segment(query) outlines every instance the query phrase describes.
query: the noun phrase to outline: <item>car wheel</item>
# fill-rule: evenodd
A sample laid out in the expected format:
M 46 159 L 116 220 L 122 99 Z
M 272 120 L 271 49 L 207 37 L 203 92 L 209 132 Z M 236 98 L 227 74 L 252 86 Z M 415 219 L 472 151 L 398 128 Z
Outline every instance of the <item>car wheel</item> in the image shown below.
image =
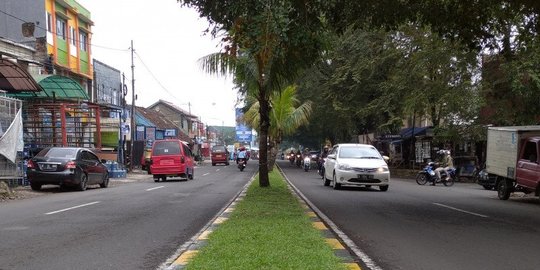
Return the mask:
M 336 176 L 337 175 L 333 174 L 333 178 L 332 182 L 333 186 L 332 184 L 333 189 L 338 190 L 341 188 L 341 184 L 339 183 L 337 183 Z
M 109 183 L 109 175 L 107 171 L 106 174 L 104 176 L 103 181 L 100 185 L 101 188 L 107 188 Z
M 216 166 L 216 163 L 212 163 L 212 166 Z
M 41 190 L 42 185 L 38 183 L 32 183 L 31 181 L 30 186 L 31 184 L 31 189 L 36 191 Z
M 379 186 L 380 191 L 387 191 L 389 187 L 388 185 L 384 186 Z
M 80 191 L 85 191 L 87 188 L 88 178 L 86 174 L 85 173 L 81 173 L 80 178 L 79 185 L 78 183 L 77 189 Z
M 511 190 L 511 186 L 510 188 L 511 183 L 509 180 L 503 179 L 501 180 L 500 180 L 497 187 L 498 197 L 501 200 L 507 200 L 510 196 Z
M 329 186 L 331 181 L 329 179 L 328 180 L 324 174 L 323 176 L 323 185 L 325 186 Z

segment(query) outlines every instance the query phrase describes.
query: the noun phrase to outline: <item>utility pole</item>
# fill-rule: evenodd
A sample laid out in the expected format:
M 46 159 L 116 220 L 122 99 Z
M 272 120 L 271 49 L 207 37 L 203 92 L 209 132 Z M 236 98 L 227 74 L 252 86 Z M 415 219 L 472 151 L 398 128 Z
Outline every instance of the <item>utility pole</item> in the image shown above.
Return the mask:
M 133 40 L 131 40 L 131 62 L 132 84 L 132 93 L 131 116 L 131 129 L 130 127 L 131 132 L 131 136 L 130 155 L 130 164 L 129 168 L 131 172 L 133 170 L 134 154 L 135 130 L 136 132 L 135 121 L 134 109 L 135 105 L 135 89 L 134 68 L 134 55 Z

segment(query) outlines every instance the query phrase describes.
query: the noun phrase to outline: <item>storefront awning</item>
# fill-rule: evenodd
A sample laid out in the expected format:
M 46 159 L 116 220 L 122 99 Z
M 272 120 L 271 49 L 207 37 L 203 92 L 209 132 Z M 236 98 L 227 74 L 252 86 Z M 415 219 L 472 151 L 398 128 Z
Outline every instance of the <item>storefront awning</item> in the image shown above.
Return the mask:
M 0 89 L 9 92 L 7 93 L 32 92 L 38 92 L 43 90 L 41 86 L 37 83 L 27 71 L 19 66 L 18 64 L 6 59 L 0 59 Z
M 45 97 L 63 99 L 70 99 L 89 100 L 89 97 L 86 92 L 78 82 L 68 77 L 57 75 L 40 75 L 34 77 L 38 83 L 44 90 L 44 92 L 39 93 L 37 97 Z
M 417 136 L 426 135 L 426 134 L 428 127 L 411 127 L 409 128 L 405 128 L 401 130 L 400 134 L 402 139 L 407 139 L 413 136 Z M 414 131 L 414 135 L 413 133 Z

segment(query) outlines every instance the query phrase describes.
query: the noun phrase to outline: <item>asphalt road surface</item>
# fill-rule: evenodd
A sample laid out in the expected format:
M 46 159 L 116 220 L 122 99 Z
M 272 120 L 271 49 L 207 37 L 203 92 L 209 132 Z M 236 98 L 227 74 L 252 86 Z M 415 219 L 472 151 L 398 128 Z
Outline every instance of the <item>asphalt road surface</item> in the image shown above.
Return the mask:
M 208 164 L 196 168 L 195 180 L 183 181 L 172 181 L 155 183 L 150 175 L 142 181 L 134 183 L 113 185 L 108 188 L 90 188 L 85 192 L 70 191 L 54 193 L 46 188 L 42 192 L 52 194 L 0 204 L 0 270 L 29 269 L 55 270 L 66 269 L 156 269 L 178 250 L 180 246 L 191 238 L 225 207 L 245 185 L 253 175 L 256 169 L 256 164 L 248 165 L 245 171 L 241 173 L 232 162 L 230 166 L 212 166 Z
M 392 178 L 388 192 L 382 192 L 375 188 L 346 188 L 338 190 L 323 186 L 323 181 L 314 170 L 307 172 L 281 161 L 279 163 L 287 177 L 306 197 L 349 237 L 362 252 L 375 262 L 373 269 L 396 269 L 419 270 L 423 269 L 454 270 L 480 269 L 499 270 L 531 270 L 540 268 L 540 199 L 516 193 L 507 202 L 498 199 L 495 191 L 488 191 L 474 183 L 456 183 L 453 187 L 435 186 L 418 186 L 414 180 Z

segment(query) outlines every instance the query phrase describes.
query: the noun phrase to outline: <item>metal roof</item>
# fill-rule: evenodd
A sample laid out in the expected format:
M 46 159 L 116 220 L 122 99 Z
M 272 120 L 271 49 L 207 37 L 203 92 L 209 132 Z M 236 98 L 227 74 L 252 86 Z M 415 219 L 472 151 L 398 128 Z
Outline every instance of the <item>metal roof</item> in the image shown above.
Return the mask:
M 43 90 L 43 91 L 35 93 L 20 93 L 8 94 L 8 96 L 15 97 L 23 99 L 34 98 L 43 98 L 50 99 L 54 97 L 58 99 L 65 99 L 88 100 L 90 99 L 87 93 L 77 81 L 68 77 L 57 75 L 38 75 L 34 76 L 35 80 Z
M 43 90 L 41 86 L 37 84 L 30 74 L 16 63 L 6 59 L 0 59 L 0 90 L 4 90 L 10 93 L 29 92 L 38 92 Z

